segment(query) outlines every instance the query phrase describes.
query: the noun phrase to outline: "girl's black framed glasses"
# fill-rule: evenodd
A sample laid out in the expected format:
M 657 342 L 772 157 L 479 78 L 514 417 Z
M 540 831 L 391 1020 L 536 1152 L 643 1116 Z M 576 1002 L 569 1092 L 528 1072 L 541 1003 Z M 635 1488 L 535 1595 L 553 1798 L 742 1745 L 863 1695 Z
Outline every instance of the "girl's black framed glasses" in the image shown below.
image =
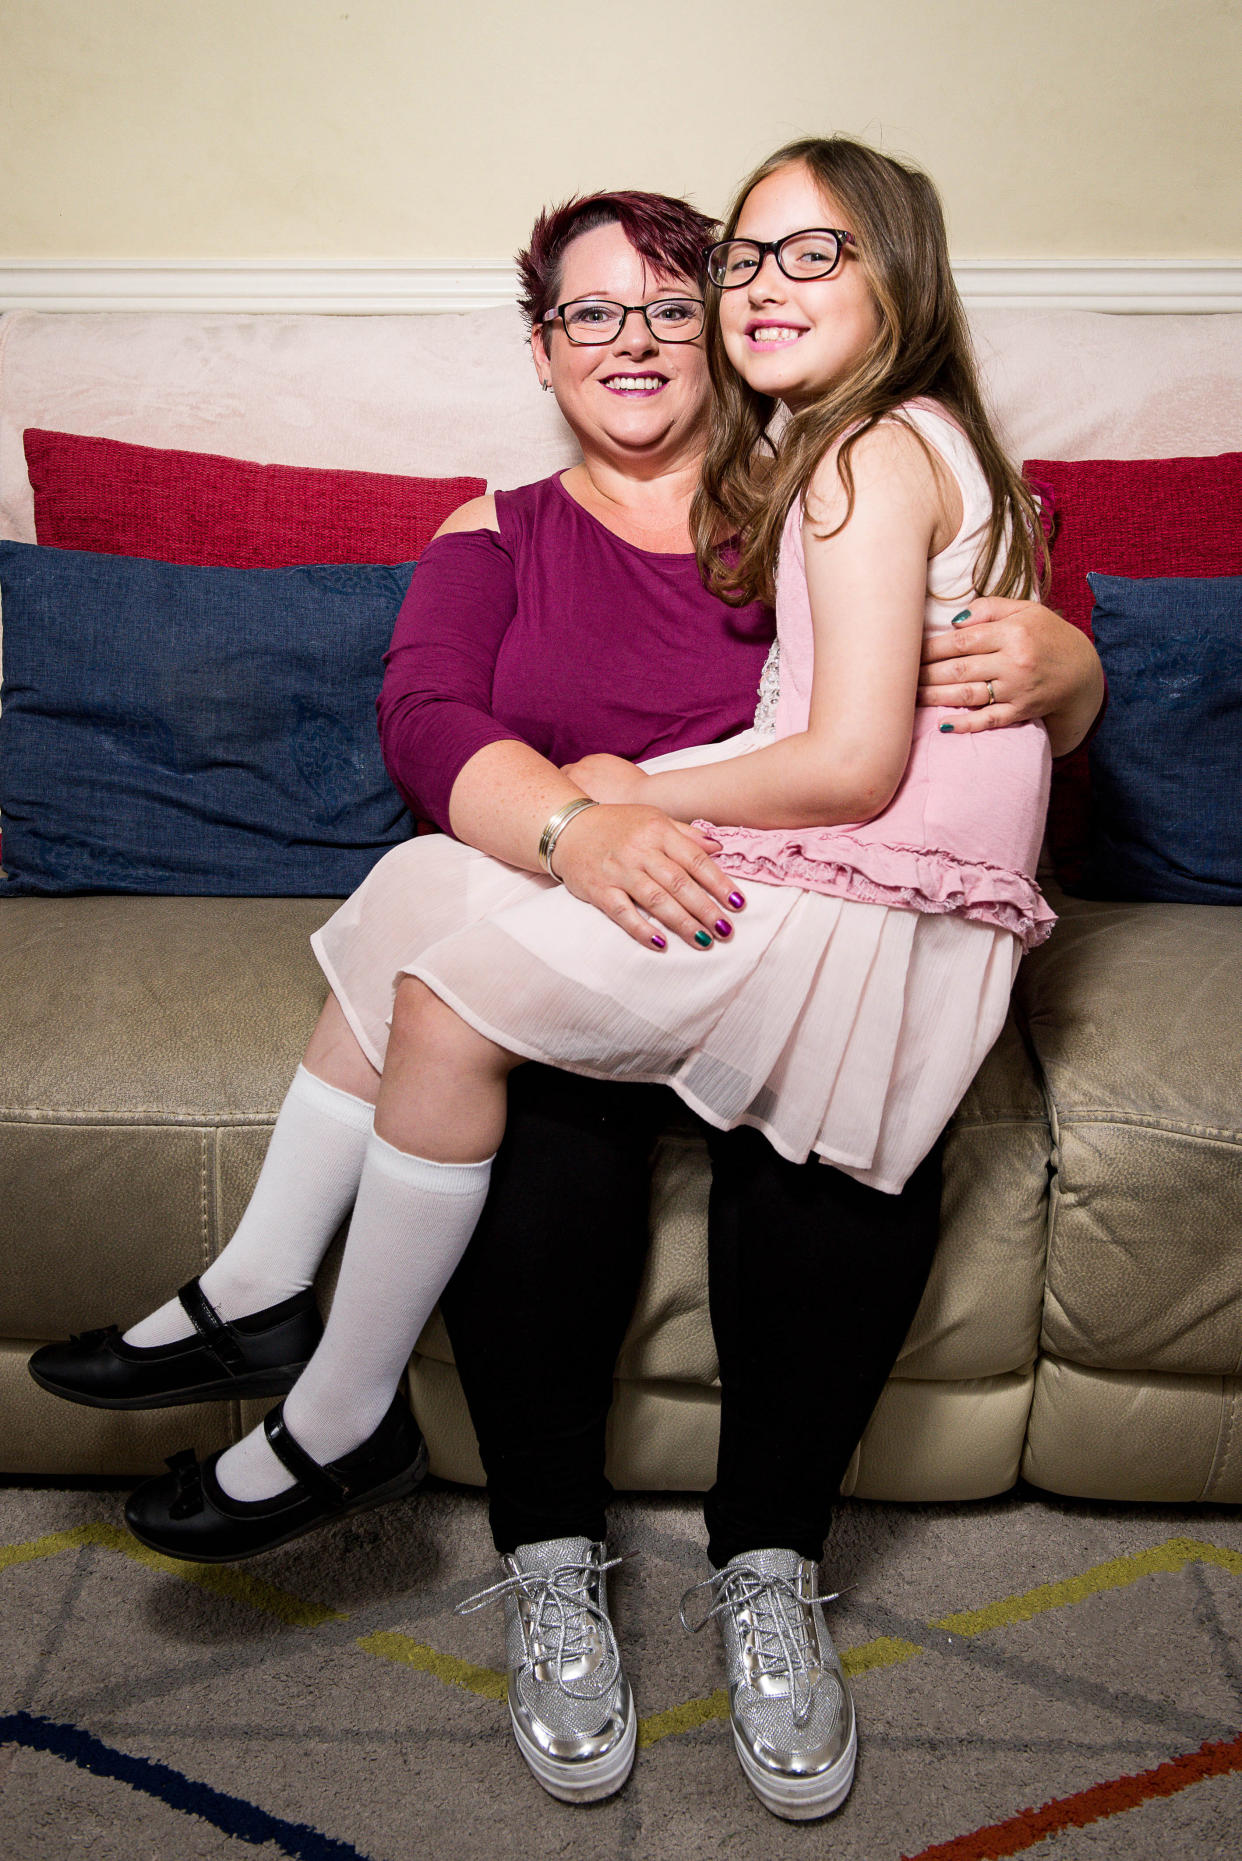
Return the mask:
M 842 229 L 817 228 L 795 232 L 773 242 L 734 238 L 714 244 L 706 254 L 707 275 L 712 284 L 723 290 L 738 288 L 749 283 L 758 273 L 767 254 L 772 253 L 780 270 L 791 281 L 807 281 L 828 277 L 836 270 L 845 247 L 856 244 L 853 234 Z
M 616 341 L 629 314 L 641 314 L 652 337 L 659 343 L 690 342 L 701 336 L 705 319 L 705 307 L 701 299 L 678 296 L 661 298 L 644 305 L 627 305 L 595 298 L 572 300 L 547 310 L 540 319 L 542 326 L 560 319 L 570 342 L 586 346 L 601 346 Z

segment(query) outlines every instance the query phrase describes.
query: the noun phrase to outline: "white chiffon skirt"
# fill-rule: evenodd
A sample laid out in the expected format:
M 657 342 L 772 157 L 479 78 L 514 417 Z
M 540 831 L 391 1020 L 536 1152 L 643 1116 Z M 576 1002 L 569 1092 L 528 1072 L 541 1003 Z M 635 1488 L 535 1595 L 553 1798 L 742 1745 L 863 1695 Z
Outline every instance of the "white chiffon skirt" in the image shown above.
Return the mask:
M 316 955 L 368 1060 L 382 1071 L 396 986 L 404 975 L 418 976 L 472 1026 L 510 1052 L 584 1075 L 665 1083 L 714 1126 L 753 1125 L 793 1162 L 816 1155 L 872 1186 L 895 1194 L 929 1150 L 1000 1032 L 1021 950 L 1012 933 L 986 925 L 749 881 L 731 939 L 704 952 L 672 939 L 663 953 L 641 946 L 595 909 L 543 876 L 516 870 L 444 835 L 414 839 L 389 853 L 311 941 Z

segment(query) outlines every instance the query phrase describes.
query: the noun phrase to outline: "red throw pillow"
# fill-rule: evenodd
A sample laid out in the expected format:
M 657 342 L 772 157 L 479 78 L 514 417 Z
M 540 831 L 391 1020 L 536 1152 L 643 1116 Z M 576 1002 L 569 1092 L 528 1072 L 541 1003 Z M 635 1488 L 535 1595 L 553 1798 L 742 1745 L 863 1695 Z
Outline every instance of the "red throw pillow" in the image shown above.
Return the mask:
M 1242 452 L 1214 456 L 1144 460 L 1027 461 L 1023 475 L 1051 488 L 1055 505 L 1051 580 L 1046 602 L 1089 636 L 1093 599 L 1086 578 L 1089 571 L 1126 577 L 1216 576 L 1242 574 Z M 1081 876 L 1089 841 L 1089 778 L 1085 748 L 1056 766 L 1049 817 L 1049 838 L 1058 876 L 1070 890 Z
M 37 542 L 51 547 L 156 559 L 181 565 L 262 568 L 339 563 L 396 563 L 415 559 L 448 514 L 486 489 L 485 480 L 473 477 L 433 478 L 255 463 L 211 454 L 147 447 L 119 441 L 30 428 L 23 435 L 34 499 Z

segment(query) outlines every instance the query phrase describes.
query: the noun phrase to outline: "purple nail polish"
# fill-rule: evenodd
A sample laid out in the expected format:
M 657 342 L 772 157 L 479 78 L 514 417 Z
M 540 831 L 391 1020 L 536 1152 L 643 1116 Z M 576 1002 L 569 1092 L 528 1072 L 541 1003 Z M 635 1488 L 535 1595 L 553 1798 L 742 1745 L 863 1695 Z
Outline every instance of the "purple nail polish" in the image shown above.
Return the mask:
M 716 920 L 715 929 L 717 936 L 723 939 L 729 937 L 732 933 L 732 925 L 726 920 L 722 919 Z
M 653 933 L 650 939 L 652 946 L 658 950 L 663 950 L 667 948 L 666 938 L 657 933 Z
M 742 909 L 746 902 L 744 896 L 735 890 L 728 895 L 727 902 L 730 908 L 736 911 Z

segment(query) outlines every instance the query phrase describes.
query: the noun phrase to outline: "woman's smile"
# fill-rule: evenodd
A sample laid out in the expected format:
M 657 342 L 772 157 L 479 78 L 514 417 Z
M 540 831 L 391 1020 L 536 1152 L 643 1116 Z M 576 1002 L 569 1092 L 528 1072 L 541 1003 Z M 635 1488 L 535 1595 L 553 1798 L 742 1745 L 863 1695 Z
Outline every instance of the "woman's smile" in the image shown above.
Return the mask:
M 602 385 L 611 391 L 627 398 L 647 398 L 662 391 L 668 384 L 666 377 L 653 372 L 634 373 L 622 372 L 613 372 L 603 378 Z

